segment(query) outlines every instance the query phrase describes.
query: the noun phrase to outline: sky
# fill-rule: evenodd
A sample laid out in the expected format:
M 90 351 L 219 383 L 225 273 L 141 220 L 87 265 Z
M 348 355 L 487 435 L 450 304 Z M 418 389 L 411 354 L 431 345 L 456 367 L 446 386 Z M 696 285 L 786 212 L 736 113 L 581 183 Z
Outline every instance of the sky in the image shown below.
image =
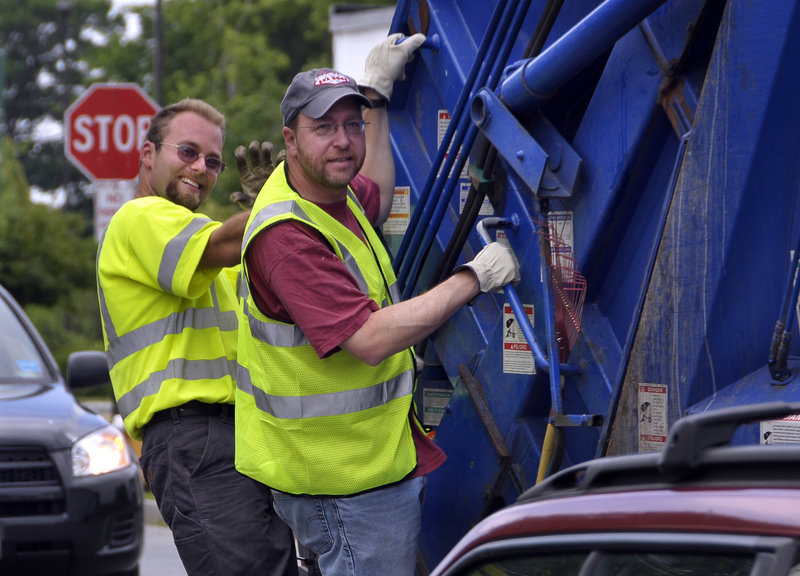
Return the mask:
M 130 6 L 154 5 L 155 0 L 112 0 L 112 11 L 123 9 Z
M 112 6 L 110 13 L 113 15 L 120 11 L 124 13 L 127 8 L 135 6 L 153 6 L 156 0 L 112 0 Z M 126 28 L 128 36 L 136 37 L 140 33 L 141 29 L 138 17 L 132 14 L 126 14 Z

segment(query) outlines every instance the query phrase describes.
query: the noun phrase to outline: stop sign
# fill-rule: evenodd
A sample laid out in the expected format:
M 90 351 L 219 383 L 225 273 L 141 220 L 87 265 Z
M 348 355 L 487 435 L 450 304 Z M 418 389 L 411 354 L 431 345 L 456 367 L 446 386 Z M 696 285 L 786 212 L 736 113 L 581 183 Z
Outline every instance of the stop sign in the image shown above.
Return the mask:
M 91 180 L 124 180 L 136 178 L 138 171 L 139 148 L 143 142 L 152 117 L 159 109 L 158 105 L 147 96 L 137 84 L 118 83 L 114 84 L 94 84 L 66 110 L 64 119 L 65 131 L 65 153 L 68 159 Z

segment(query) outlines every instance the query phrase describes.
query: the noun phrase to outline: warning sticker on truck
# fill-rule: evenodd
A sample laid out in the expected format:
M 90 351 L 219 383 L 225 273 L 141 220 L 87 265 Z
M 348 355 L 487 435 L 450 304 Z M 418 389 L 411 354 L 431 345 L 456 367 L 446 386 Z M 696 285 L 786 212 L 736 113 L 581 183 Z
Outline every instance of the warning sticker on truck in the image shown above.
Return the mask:
M 668 431 L 667 404 L 667 386 L 663 385 L 641 383 L 638 387 L 638 413 L 639 453 L 660 451 L 666 443 Z
M 505 302 L 503 310 L 503 372 L 514 374 L 535 374 L 535 364 L 532 351 L 516 318 L 510 305 Z M 526 314 L 532 327 L 534 320 L 533 305 L 523 305 Z
M 451 121 L 451 117 L 450 112 L 445 109 L 437 110 L 437 148 L 441 146 Z M 468 179 L 468 163 L 465 162 L 460 173 L 459 177 L 463 179 Z M 449 142 L 446 158 L 453 152 L 449 148 Z M 452 165 L 455 166 L 459 161 L 458 155 Z M 462 153 L 459 149 L 458 154 Z M 442 167 L 445 166 L 443 162 Z
M 573 213 L 570 211 L 552 211 L 547 213 L 547 221 L 551 232 L 551 236 L 555 236 L 559 242 L 551 242 L 551 250 L 556 251 L 566 251 L 571 255 L 574 250 L 574 232 Z
M 387 220 L 383 225 L 383 233 L 387 235 L 403 235 L 407 230 L 410 218 L 410 186 L 396 186 L 394 194 L 390 214 Z
M 782 419 L 776 420 L 764 421 L 760 422 L 760 442 L 762 445 L 775 444 L 800 444 L 800 415 L 790 415 Z
M 422 425 L 429 427 L 438 427 L 445 413 L 453 393 L 452 389 L 425 387 L 423 390 L 423 410 Z

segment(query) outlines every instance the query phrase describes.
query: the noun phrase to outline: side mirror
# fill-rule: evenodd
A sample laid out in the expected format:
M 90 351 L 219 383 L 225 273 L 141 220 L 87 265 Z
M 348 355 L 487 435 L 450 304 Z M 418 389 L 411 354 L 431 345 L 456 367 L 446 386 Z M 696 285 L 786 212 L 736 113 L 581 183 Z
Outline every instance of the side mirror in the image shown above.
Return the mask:
M 110 384 L 110 378 L 108 365 L 105 353 L 101 351 L 79 351 L 69 355 L 67 363 L 66 384 L 72 390 L 101 387 Z

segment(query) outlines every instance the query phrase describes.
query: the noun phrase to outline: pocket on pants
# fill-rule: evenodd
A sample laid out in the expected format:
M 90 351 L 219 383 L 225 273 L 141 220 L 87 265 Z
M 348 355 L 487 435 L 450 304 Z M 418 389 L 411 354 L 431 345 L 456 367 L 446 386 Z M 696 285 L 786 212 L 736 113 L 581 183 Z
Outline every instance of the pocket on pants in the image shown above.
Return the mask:
M 278 516 L 291 528 L 300 544 L 317 555 L 323 554 L 331 549 L 334 543 L 329 525 L 326 518 L 322 504 L 319 498 L 304 496 L 294 496 L 272 489 L 273 505 Z

